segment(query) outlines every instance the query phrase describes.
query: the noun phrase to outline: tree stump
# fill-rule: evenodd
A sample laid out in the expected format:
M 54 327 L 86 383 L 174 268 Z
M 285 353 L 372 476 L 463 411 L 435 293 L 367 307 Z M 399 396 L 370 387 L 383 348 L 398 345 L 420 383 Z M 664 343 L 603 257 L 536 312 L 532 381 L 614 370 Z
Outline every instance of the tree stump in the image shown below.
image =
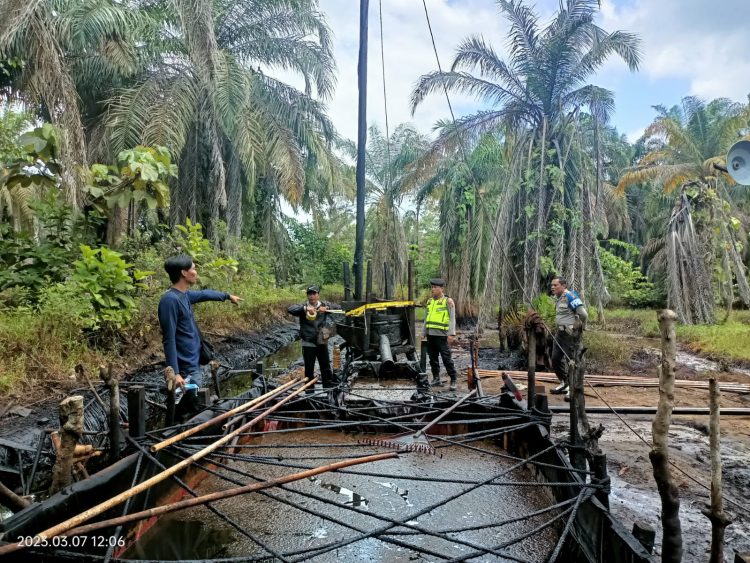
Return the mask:
M 83 397 L 76 395 L 64 399 L 59 406 L 59 413 L 61 432 L 60 448 L 58 449 L 52 473 L 52 483 L 50 489 L 50 494 L 54 494 L 71 483 L 72 479 L 72 472 L 71 472 L 76 444 L 84 429 L 83 419 L 84 411 Z

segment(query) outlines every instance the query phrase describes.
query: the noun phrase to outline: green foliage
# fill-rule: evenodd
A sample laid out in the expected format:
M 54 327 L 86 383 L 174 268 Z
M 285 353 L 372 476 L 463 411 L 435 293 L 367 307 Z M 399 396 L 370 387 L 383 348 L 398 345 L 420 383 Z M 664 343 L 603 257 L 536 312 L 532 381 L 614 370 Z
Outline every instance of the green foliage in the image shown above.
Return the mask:
M 292 260 L 295 266 L 296 275 L 291 281 L 298 283 L 313 283 L 324 284 L 341 283 L 343 272 L 342 266 L 343 262 L 351 262 L 353 253 L 347 245 L 337 240 L 336 235 L 326 236 L 318 233 L 309 225 L 302 224 L 291 218 L 286 222 L 292 242 Z
M 200 276 L 207 281 L 216 281 L 228 279 L 238 271 L 238 261 L 233 258 L 216 253 L 209 240 L 204 237 L 201 223 L 193 223 L 187 218 L 185 225 L 176 225 L 175 243 L 179 251 L 189 255 L 199 268 Z
M 132 265 L 125 262 L 119 253 L 106 247 L 94 249 L 86 245 L 81 245 L 81 258 L 75 261 L 72 279 L 76 289 L 89 297 L 93 313 L 87 318 L 82 319 L 85 327 L 93 330 L 120 328 L 126 325 L 131 319 L 136 306 L 133 296 L 137 287 L 142 286 L 141 281 L 154 272 L 144 272 L 139 270 L 129 271 Z
M 549 294 L 539 294 L 532 302 L 533 309 L 540 315 L 547 325 L 551 327 L 555 325 L 555 301 Z
M 177 167 L 171 161 L 170 153 L 162 146 L 148 147 L 138 145 L 133 149 L 121 151 L 117 157 L 116 165 L 108 166 L 101 164 L 92 165 L 90 171 L 90 183 L 88 191 L 96 207 L 101 211 L 117 207 L 125 208 L 132 202 L 138 207 L 144 207 L 150 210 L 167 207 L 169 203 L 169 179 L 177 176 Z
M 649 281 L 645 275 L 641 273 L 639 267 L 631 262 L 620 257 L 600 244 L 599 249 L 599 254 L 608 290 L 612 296 L 614 304 L 623 303 L 631 307 L 640 308 L 653 307 L 658 305 L 664 300 L 654 283 Z M 637 256 L 638 252 L 637 247 L 611 238 L 607 243 L 615 249 Z

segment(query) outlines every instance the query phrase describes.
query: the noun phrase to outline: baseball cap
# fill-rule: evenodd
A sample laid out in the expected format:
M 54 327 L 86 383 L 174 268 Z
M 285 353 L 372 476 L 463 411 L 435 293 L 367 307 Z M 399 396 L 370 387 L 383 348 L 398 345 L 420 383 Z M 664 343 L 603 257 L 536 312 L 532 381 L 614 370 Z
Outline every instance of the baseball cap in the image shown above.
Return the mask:
M 320 291 L 319 286 L 315 285 L 311 285 L 307 287 L 306 292 L 307 294 L 314 293 L 319 293 Z

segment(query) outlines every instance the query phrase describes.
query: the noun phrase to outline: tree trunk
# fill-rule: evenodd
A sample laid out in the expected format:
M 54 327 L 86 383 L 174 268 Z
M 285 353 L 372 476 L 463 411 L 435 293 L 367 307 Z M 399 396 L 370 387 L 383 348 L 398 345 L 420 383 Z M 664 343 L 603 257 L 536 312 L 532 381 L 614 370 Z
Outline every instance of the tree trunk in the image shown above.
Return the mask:
M 652 426 L 653 447 L 649 455 L 662 504 L 662 524 L 663 528 L 662 561 L 666 563 L 679 563 L 682 558 L 682 539 L 679 515 L 679 493 L 670 473 L 668 451 L 668 434 L 674 402 L 674 371 L 676 352 L 676 342 L 675 323 L 677 316 L 673 311 L 665 309 L 658 314 L 662 343 L 662 361 L 659 370 L 660 383 L 659 390 L 660 396 L 656 414 Z
M 71 483 L 72 477 L 71 471 L 76 443 L 83 432 L 83 418 L 84 412 L 83 397 L 76 395 L 64 399 L 59 406 L 59 414 L 61 430 L 61 443 L 56 455 L 56 459 L 52 473 L 52 483 L 50 489 L 50 494 L 54 494 Z
M 715 378 L 710 378 L 709 383 L 710 417 L 710 449 L 711 471 L 711 494 L 710 509 L 703 509 L 703 514 L 708 517 L 712 525 L 712 537 L 709 563 L 724 563 L 724 542 L 725 528 L 732 522 L 723 509 L 722 474 L 722 467 L 720 453 L 720 393 L 719 386 Z

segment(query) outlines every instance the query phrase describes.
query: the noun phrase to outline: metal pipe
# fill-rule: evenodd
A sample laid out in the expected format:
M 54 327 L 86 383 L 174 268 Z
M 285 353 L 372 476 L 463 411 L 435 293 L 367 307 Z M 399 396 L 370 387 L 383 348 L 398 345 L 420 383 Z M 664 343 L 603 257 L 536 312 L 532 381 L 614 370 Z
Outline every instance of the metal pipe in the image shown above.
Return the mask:
M 365 175 L 367 126 L 366 115 L 367 87 L 367 65 L 369 0 L 360 0 L 360 27 L 358 73 L 358 135 L 356 173 L 356 185 L 357 189 L 356 202 L 356 233 L 354 263 L 355 287 L 355 300 L 362 300 L 362 276 L 364 261 L 365 213 L 365 200 L 366 180 Z
M 395 365 L 393 358 L 389 339 L 386 334 L 381 334 L 379 343 L 380 357 L 381 361 L 378 373 L 380 377 L 386 377 L 394 371 Z

